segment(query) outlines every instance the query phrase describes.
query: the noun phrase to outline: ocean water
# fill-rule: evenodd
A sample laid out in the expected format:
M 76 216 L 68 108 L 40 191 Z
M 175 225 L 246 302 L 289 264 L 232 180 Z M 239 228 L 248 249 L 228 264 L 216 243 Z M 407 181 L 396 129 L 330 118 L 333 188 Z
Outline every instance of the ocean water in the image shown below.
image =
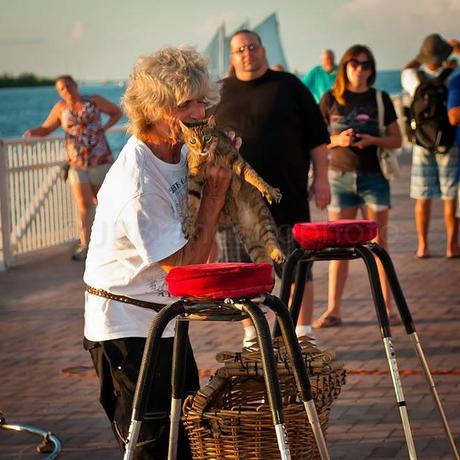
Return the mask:
M 42 123 L 52 107 L 59 100 L 54 87 L 36 87 L 32 88 L 16 88 L 0 89 L 0 139 L 9 139 L 21 137 L 27 129 L 38 126 Z M 118 105 L 125 88 L 116 84 L 96 85 L 86 85 L 82 84 L 79 89 L 83 95 L 100 94 Z M 397 94 L 401 92 L 400 71 L 380 71 L 377 76 L 376 87 L 391 94 Z M 127 139 L 127 135 L 122 133 L 115 133 L 108 136 L 109 143 L 115 156 L 117 156 Z M 127 121 L 125 117 L 119 122 L 120 126 Z M 55 134 L 61 134 L 63 130 L 59 129 Z
M 39 126 L 45 119 L 51 109 L 59 99 L 54 87 L 35 87 L 31 88 L 14 88 L 0 89 L 0 139 L 6 139 L 19 138 L 28 129 Z M 119 105 L 121 97 L 124 91 L 123 87 L 115 84 L 99 85 L 85 85 L 81 84 L 80 89 L 81 93 L 87 95 L 98 94 Z M 123 133 L 108 134 L 108 139 L 114 155 L 118 155 L 128 136 Z M 60 128 L 52 134 L 60 135 L 64 132 Z M 122 118 L 117 125 L 126 123 L 126 118 Z

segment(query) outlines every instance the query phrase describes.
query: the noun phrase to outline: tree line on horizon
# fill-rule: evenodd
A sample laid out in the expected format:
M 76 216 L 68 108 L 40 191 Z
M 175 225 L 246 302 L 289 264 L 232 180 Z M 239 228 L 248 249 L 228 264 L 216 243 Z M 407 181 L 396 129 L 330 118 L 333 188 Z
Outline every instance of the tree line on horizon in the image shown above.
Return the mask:
M 23 73 L 17 76 L 14 76 L 7 73 L 0 74 L 0 88 L 13 87 L 43 86 L 54 86 L 55 80 L 56 79 L 52 79 L 44 77 L 39 77 L 32 73 Z

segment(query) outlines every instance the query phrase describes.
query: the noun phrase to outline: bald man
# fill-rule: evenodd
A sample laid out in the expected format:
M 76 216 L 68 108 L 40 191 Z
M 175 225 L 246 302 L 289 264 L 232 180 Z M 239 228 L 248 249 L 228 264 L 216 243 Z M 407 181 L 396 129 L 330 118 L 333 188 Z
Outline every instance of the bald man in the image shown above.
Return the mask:
M 323 94 L 331 89 L 332 86 L 335 81 L 337 73 L 337 68 L 333 51 L 329 49 L 327 49 L 322 52 L 321 59 L 321 65 L 316 66 L 307 73 L 302 80 L 305 86 L 307 86 L 315 98 L 317 102 L 319 102 Z

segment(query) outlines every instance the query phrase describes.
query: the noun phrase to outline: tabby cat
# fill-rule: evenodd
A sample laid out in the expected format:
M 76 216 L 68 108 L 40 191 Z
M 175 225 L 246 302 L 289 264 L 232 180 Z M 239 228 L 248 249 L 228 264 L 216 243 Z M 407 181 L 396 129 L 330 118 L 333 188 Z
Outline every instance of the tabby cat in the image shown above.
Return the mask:
M 280 201 L 281 197 L 280 191 L 266 183 L 240 155 L 227 135 L 216 127 L 215 119 L 212 115 L 206 120 L 197 122 L 185 123 L 180 122 L 185 143 L 188 147 L 187 159 L 189 168 L 188 179 L 189 216 L 184 226 L 184 234 L 189 238 L 193 235 L 202 190 L 205 180 L 205 168 L 208 158 L 212 158 L 215 164 L 227 167 L 233 172 L 224 210 L 234 227 L 252 261 L 257 263 L 274 261 L 279 264 L 285 262 L 285 257 L 277 241 L 277 228 L 270 212 L 262 196 L 266 198 L 269 203 Z

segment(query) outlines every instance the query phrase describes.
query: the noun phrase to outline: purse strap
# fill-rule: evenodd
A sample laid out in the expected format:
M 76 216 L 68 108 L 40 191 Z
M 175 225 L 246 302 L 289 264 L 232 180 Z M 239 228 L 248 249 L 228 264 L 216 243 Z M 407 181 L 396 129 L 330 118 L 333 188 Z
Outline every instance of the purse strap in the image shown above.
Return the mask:
M 382 136 L 385 135 L 386 131 L 384 124 L 384 117 L 385 111 L 383 101 L 382 93 L 380 90 L 376 90 L 376 98 L 378 114 L 379 131 Z

